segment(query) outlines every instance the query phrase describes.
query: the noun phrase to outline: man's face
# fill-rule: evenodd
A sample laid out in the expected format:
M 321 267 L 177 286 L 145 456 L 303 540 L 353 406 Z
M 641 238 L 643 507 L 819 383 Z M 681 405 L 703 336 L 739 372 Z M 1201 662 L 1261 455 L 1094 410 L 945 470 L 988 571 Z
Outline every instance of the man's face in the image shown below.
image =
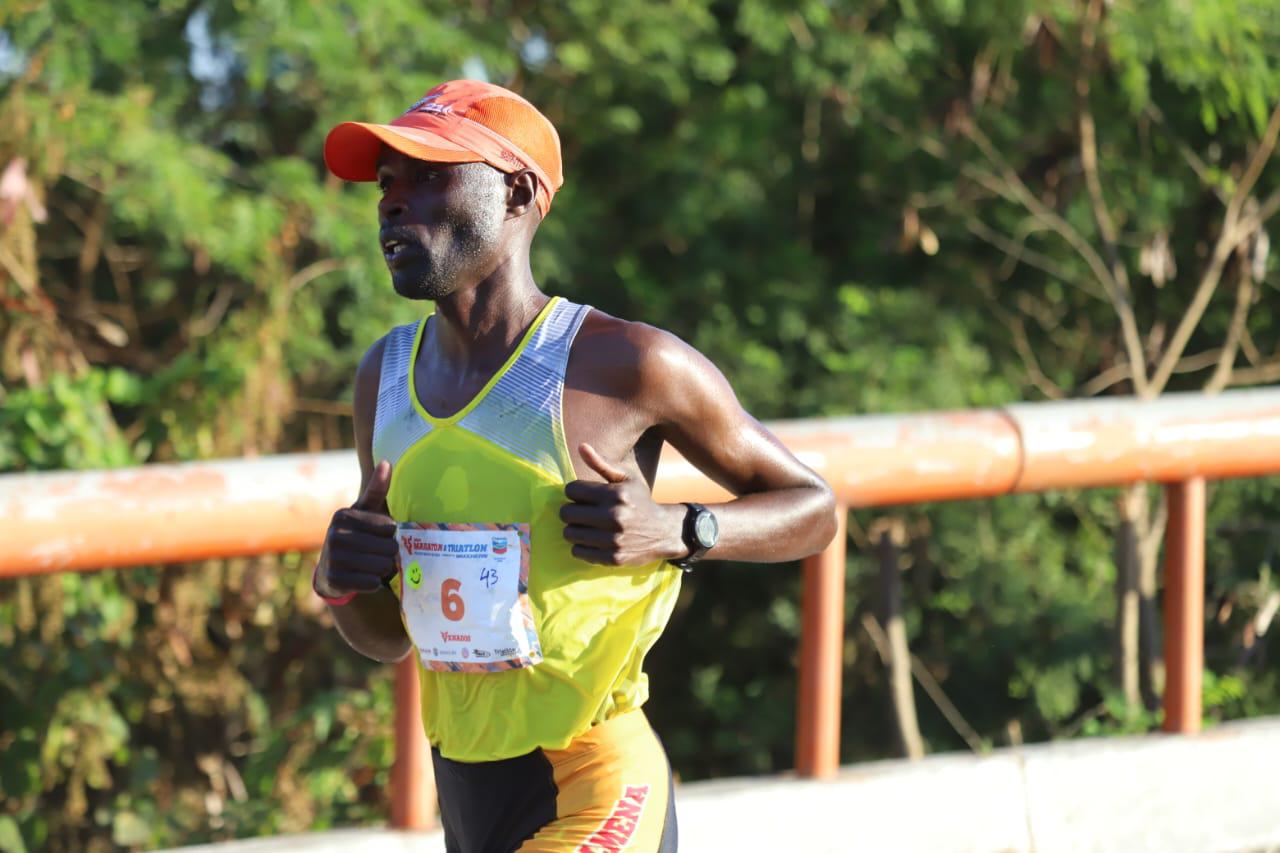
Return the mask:
M 506 186 L 501 173 L 484 163 L 451 164 L 431 163 L 414 159 L 384 146 L 378 161 L 377 179 L 383 195 L 378 207 L 381 245 L 396 291 L 407 298 L 437 300 L 483 279 L 493 270 L 499 259 L 506 209 Z

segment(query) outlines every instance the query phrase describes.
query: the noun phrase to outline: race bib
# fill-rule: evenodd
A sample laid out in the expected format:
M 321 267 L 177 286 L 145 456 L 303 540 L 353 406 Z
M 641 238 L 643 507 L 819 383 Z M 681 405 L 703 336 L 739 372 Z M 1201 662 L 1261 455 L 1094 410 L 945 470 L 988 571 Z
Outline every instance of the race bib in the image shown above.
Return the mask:
M 401 609 L 407 629 L 425 667 L 433 671 L 492 672 L 535 665 L 543 659 L 528 597 L 530 541 L 529 524 L 423 524 L 404 522 L 397 527 L 401 581 Z

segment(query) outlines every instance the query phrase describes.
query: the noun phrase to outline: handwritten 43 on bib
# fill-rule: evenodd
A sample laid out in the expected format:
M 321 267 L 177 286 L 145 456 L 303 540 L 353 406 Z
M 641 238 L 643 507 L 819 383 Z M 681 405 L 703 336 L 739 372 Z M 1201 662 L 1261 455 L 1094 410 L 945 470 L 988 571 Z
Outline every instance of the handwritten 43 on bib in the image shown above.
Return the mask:
M 528 597 L 530 534 L 528 524 L 424 524 L 405 522 L 397 526 L 401 580 L 401 608 L 406 628 L 426 668 L 436 671 L 491 672 L 535 665 L 543 659 Z

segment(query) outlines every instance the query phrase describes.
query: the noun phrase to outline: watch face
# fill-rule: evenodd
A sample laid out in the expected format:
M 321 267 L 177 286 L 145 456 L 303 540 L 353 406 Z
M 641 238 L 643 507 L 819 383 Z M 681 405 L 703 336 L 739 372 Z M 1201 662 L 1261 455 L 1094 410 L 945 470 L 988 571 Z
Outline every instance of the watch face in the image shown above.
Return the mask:
M 694 532 L 701 546 L 709 549 L 716 544 L 718 537 L 718 524 L 714 515 L 709 511 L 704 511 L 698 514 L 694 522 Z

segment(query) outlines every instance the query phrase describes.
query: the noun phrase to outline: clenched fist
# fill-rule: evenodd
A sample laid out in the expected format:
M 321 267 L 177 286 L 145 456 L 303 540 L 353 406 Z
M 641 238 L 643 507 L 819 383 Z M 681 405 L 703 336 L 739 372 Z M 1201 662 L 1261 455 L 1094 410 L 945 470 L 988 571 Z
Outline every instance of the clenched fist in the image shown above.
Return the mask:
M 376 592 L 396 571 L 397 542 L 395 521 L 389 517 L 386 499 L 391 477 L 391 464 L 383 460 L 376 468 L 362 495 L 351 507 L 338 510 L 334 515 L 328 529 L 325 546 L 314 579 L 314 590 L 325 599 L 341 599 L 357 593 Z
M 684 505 L 665 505 L 654 502 L 648 484 L 605 459 L 591 445 L 583 443 L 579 449 L 583 461 L 605 480 L 601 483 L 575 480 L 566 484 L 564 492 L 569 502 L 561 507 L 560 518 L 565 523 L 564 538 L 571 543 L 573 556 L 587 562 L 610 566 L 641 565 L 655 561 L 684 557 L 688 551 L 680 536 L 685 510 Z

